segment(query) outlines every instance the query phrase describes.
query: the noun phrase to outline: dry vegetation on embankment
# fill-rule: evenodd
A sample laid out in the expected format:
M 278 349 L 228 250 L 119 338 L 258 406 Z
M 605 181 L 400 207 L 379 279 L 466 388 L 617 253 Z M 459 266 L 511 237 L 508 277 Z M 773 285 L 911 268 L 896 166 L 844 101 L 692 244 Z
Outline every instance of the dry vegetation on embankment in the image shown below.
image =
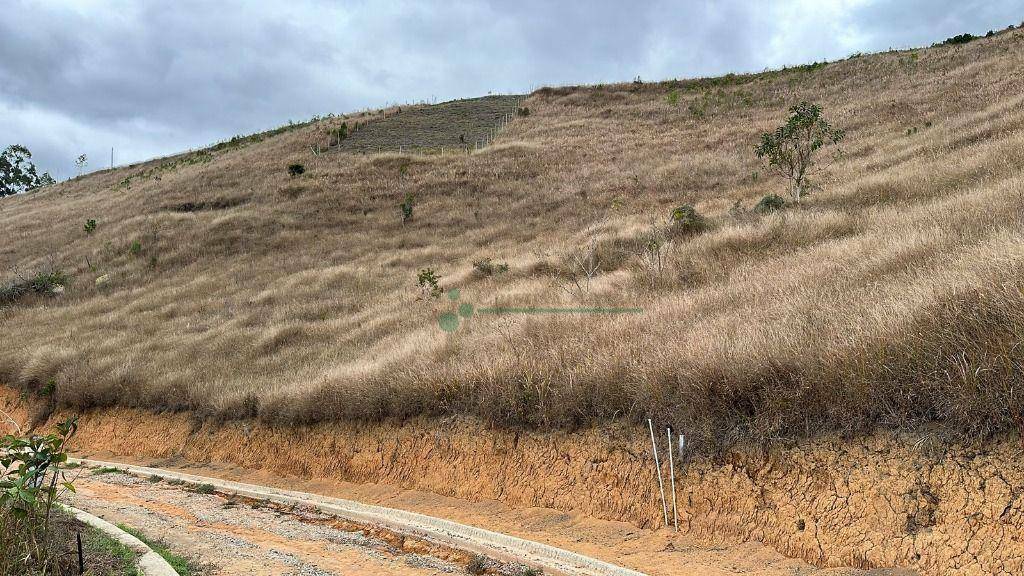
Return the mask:
M 124 405 L 287 423 L 465 413 L 503 424 L 565 428 L 607 419 L 651 415 L 672 423 L 702 449 L 741 440 L 770 441 L 831 430 L 856 434 L 880 424 L 900 429 L 938 421 L 944 431 L 976 438 L 1024 426 L 1019 336 L 1024 330 L 1024 95 L 1024 33 L 1012 31 L 965 45 L 859 57 L 828 65 L 720 80 L 539 90 L 524 103 L 533 112 L 504 128 L 494 145 L 474 155 L 412 156 L 308 152 L 341 121 L 326 120 L 242 147 L 218 151 L 208 160 L 126 178 L 146 167 L 99 172 L 36 193 L 0 200 L 0 224 L 8 240 L 0 250 L 0 267 L 32 271 L 54 262 L 73 278 L 63 295 L 25 298 L 1 312 L 0 380 L 35 391 L 55 382 L 54 402 L 67 408 Z M 848 136 L 824 186 L 800 208 L 762 217 L 749 210 L 762 195 L 782 192 L 785 185 L 760 173 L 753 151 L 759 132 L 780 124 L 788 106 L 802 99 L 818 102 Z M 416 272 L 429 266 L 439 272 L 444 289 L 460 288 L 461 302 L 482 306 L 636 306 L 641 314 L 474 316 L 449 335 L 438 328 L 437 316 L 457 306 L 446 298 L 417 300 Z M 654 282 L 636 254 L 651 226 L 687 202 L 711 219 L 712 230 L 672 241 L 665 249 L 666 266 Z M 564 291 L 574 252 L 596 243 L 602 270 L 588 294 Z M 473 261 L 508 262 L 509 272 L 488 277 L 473 270 Z M 416 197 L 414 218 L 403 225 L 398 206 L 409 193 Z M 291 163 L 305 164 L 305 175 L 288 176 Z M 89 217 L 99 222 L 91 236 L 81 228 Z

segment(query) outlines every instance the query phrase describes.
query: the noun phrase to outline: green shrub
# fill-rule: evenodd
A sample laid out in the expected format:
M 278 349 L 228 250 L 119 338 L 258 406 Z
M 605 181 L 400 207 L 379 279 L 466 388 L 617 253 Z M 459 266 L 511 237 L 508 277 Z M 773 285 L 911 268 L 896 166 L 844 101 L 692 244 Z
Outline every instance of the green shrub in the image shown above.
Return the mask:
M 426 268 L 419 271 L 417 277 L 417 284 L 424 298 L 429 297 L 437 298 L 444 292 L 440 285 L 440 276 L 431 268 Z
M 97 223 L 95 219 L 88 219 L 84 226 L 84 230 L 87 234 L 91 234 L 95 231 L 97 227 Z
M 666 97 L 666 101 L 669 105 L 674 106 L 678 105 L 680 96 L 678 90 L 674 89 L 668 93 Z
M 472 263 L 475 270 L 485 276 L 491 276 L 497 274 L 502 274 L 509 271 L 509 267 L 507 263 L 494 263 L 491 258 L 485 258 Z
M 947 45 L 953 45 L 966 44 L 978 38 L 972 34 L 968 33 L 964 33 L 959 35 L 954 36 L 945 40 L 942 44 Z
M 24 295 L 32 293 L 43 295 L 53 295 L 59 293 L 70 281 L 70 277 L 58 268 L 52 268 L 40 271 L 30 278 L 17 278 L 5 284 L 0 286 L 0 305 L 12 304 Z
M 769 194 L 761 198 L 759 202 L 755 206 L 753 211 L 764 214 L 774 212 L 785 208 L 785 201 L 781 196 L 774 194 Z
M 707 102 L 706 98 L 700 101 L 695 100 L 691 102 L 688 106 L 688 110 L 694 117 L 699 118 L 704 118 L 707 113 Z
M 488 557 L 481 555 L 474 555 L 467 564 L 466 569 L 466 573 L 473 575 L 482 575 L 486 573 L 488 568 L 491 563 Z
M 706 230 L 708 226 L 706 219 L 691 205 L 683 205 L 674 209 L 671 214 L 669 232 L 672 237 L 691 235 L 700 233 Z
M 402 215 L 402 222 L 403 224 L 412 219 L 415 202 L 415 198 L 413 194 L 409 192 L 406 196 L 402 204 L 400 204 L 400 208 Z
M 34 277 L 31 281 L 31 288 L 34 292 L 41 293 L 54 293 L 56 288 L 68 285 L 69 278 L 61 269 L 55 269 L 45 272 L 41 272 Z
M 208 495 L 213 494 L 216 490 L 214 486 L 210 484 L 206 483 L 195 485 L 192 489 L 193 492 L 200 494 Z
M 529 108 L 527 107 L 519 107 L 521 108 L 517 108 L 516 113 L 518 116 L 525 117 L 530 116 L 531 113 Z
M 138 256 L 142 251 L 142 246 L 140 241 L 136 239 L 137 240 L 133 240 L 128 249 L 129 253 L 134 256 Z
M 297 163 L 288 165 L 288 171 L 289 175 L 293 177 L 301 175 L 306 171 L 304 165 Z
M 119 474 L 126 473 L 125 471 L 119 468 L 111 466 L 105 466 L 92 470 L 91 475 L 96 476 L 104 475 L 109 474 Z

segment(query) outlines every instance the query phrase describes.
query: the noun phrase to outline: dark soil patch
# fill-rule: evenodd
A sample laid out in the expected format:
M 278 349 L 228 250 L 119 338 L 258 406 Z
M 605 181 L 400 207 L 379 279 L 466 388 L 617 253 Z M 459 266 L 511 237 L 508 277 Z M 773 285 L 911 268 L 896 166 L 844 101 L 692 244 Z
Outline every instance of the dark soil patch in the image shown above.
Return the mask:
M 366 153 L 395 152 L 402 150 L 438 150 L 442 147 L 452 150 L 469 146 L 489 135 L 489 130 L 497 128 L 504 115 L 515 112 L 515 107 L 521 96 L 491 96 L 447 102 L 439 104 L 405 109 L 384 119 L 366 123 L 351 133 L 335 150 Z
M 186 202 L 168 207 L 167 209 L 172 211 L 185 213 L 209 210 L 225 210 L 245 204 L 249 201 L 249 197 L 237 197 L 235 198 L 220 198 L 210 201 Z

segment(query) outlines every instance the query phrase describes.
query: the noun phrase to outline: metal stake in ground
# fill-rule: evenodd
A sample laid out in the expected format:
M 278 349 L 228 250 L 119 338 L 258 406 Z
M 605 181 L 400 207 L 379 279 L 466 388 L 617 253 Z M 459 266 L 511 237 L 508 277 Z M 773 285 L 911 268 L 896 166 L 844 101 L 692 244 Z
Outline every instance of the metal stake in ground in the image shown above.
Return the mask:
M 648 419 L 650 434 L 652 443 L 653 455 L 656 469 L 663 508 L 664 521 L 666 528 L 668 525 L 667 506 L 664 489 L 663 480 L 653 428 L 653 424 L 651 419 Z
M 666 429 L 668 442 L 667 447 L 670 463 L 670 480 L 673 508 L 673 520 L 675 531 L 679 531 L 678 524 L 677 502 L 674 478 L 674 468 L 672 432 L 670 427 Z
M 78 564 L 79 570 L 78 574 L 83 575 L 85 570 L 84 565 L 83 549 L 82 542 L 81 533 L 79 530 L 76 534 L 77 544 Z

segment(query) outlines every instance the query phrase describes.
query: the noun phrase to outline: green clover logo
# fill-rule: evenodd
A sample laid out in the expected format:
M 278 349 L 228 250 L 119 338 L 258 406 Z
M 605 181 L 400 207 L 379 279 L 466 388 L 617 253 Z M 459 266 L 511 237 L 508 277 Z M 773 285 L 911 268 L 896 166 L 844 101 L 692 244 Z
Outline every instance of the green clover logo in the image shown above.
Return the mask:
M 443 331 L 451 333 L 456 331 L 460 324 L 460 317 L 467 319 L 473 316 L 475 309 L 473 305 L 469 303 L 462 303 L 457 306 L 456 311 L 443 313 L 438 318 L 438 324 Z M 458 289 L 450 289 L 447 294 L 450 301 L 457 302 L 460 297 L 460 293 Z

